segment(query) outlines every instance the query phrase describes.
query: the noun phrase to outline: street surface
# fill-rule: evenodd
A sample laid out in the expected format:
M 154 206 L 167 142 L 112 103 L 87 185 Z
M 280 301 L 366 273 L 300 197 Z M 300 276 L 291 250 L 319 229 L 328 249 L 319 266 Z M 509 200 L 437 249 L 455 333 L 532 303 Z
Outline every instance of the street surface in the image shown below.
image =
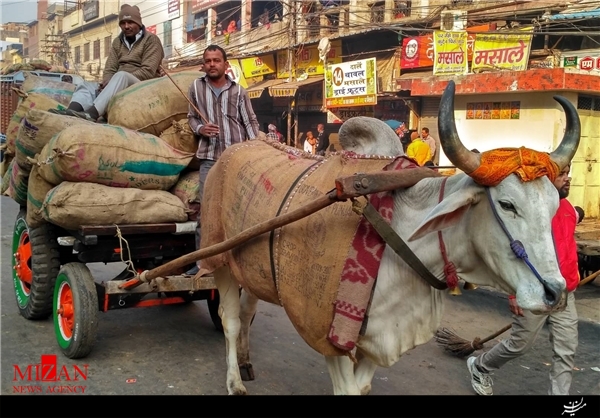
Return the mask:
M 15 385 L 40 386 L 42 391 L 57 390 L 54 383 L 13 381 L 16 364 L 23 371 L 29 365 L 39 364 L 42 354 L 56 354 L 59 369 L 74 370 L 73 365 L 82 370 L 87 365 L 87 379 L 66 383 L 80 393 L 99 395 L 225 395 L 225 344 L 222 334 L 216 331 L 210 319 L 205 301 L 197 301 L 190 304 L 119 310 L 101 313 L 97 341 L 91 354 L 83 359 L 71 360 L 62 355 L 55 339 L 52 320 L 28 321 L 19 315 L 13 290 L 11 270 L 11 246 L 13 226 L 19 206 L 10 199 L 2 196 L 1 203 L 1 394 L 15 394 Z M 301 340 L 281 308 L 260 301 L 251 332 L 251 357 L 256 377 L 255 381 L 245 383 L 250 395 L 276 395 L 333 394 L 324 359 Z M 388 369 L 379 368 L 375 375 L 371 393 L 376 395 L 473 395 L 465 360 L 445 354 L 433 340 L 404 355 L 397 364 Z M 489 289 L 479 289 L 474 291 L 464 291 L 461 297 L 447 297 L 442 326 L 450 328 L 465 339 L 483 338 L 511 322 L 506 295 Z M 571 395 L 600 395 L 600 283 L 592 283 L 579 289 L 576 294 L 579 317 L 579 344 Z M 543 395 L 547 393 L 548 375 L 552 355 L 547 329 L 543 329 L 530 352 L 508 364 L 494 374 L 494 393 L 498 395 Z M 123 269 L 122 265 L 93 264 L 92 271 L 97 281 L 109 279 Z M 485 344 L 489 349 L 494 341 Z

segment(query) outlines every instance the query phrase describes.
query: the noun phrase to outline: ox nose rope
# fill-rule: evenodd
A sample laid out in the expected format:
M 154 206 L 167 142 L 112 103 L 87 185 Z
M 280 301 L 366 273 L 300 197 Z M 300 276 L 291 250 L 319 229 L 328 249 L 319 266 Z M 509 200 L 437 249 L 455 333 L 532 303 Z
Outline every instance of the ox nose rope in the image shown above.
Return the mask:
M 502 229 L 508 238 L 510 242 L 510 247 L 516 257 L 524 261 L 525 263 L 533 273 L 540 283 L 545 286 L 547 285 L 546 281 L 544 280 L 531 263 L 528 258 L 527 253 L 521 241 L 515 240 L 507 229 L 504 223 L 500 217 L 497 211 L 491 196 L 490 188 L 485 186 L 486 195 L 490 204 L 494 216 L 500 225 Z

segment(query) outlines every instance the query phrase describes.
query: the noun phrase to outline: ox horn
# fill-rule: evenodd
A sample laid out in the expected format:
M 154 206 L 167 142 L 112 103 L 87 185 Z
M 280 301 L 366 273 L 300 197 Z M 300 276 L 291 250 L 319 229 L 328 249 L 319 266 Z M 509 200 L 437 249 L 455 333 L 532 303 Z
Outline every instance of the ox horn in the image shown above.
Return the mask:
M 440 104 L 438 116 L 438 131 L 441 145 L 448 159 L 458 168 L 468 174 L 472 172 L 480 166 L 480 155 L 476 153 L 469 151 L 462 143 L 457 132 L 455 123 L 454 108 L 455 83 L 450 80 L 443 93 Z
M 565 98 L 561 96 L 554 96 L 554 99 L 563 107 L 566 117 L 566 126 L 564 135 L 556 150 L 549 154 L 551 158 L 561 169 L 570 164 L 577 150 L 580 141 L 581 131 L 581 126 L 579 116 L 574 106 Z

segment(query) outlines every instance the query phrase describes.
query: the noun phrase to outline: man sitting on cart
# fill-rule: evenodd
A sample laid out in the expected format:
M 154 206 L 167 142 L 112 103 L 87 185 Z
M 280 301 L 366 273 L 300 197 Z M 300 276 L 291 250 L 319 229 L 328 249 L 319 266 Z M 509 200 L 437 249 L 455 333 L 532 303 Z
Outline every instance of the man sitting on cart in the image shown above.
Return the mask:
M 113 42 L 111 49 L 104 68 L 103 81 L 99 84 L 95 82 L 85 82 L 79 85 L 73 94 L 71 102 L 66 110 L 51 109 L 50 112 L 65 115 L 74 116 L 92 121 L 96 121 L 106 113 L 109 101 L 115 94 L 136 83 L 161 76 L 160 65 L 164 57 L 164 51 L 160 40 L 155 34 L 148 32 L 142 22 L 139 7 L 125 4 L 121 8 L 119 15 L 119 25 L 122 32 Z

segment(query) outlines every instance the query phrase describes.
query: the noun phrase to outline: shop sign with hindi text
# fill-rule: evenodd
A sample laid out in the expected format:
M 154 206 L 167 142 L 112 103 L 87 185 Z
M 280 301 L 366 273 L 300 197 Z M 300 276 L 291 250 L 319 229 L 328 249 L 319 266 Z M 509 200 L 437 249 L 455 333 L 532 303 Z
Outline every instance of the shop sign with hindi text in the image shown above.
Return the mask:
M 434 31 L 434 57 L 433 74 L 438 75 L 461 75 L 468 73 L 467 42 L 467 32 L 463 31 Z
M 325 79 L 326 107 L 330 108 L 339 107 L 372 106 L 377 104 L 377 91 L 376 58 L 370 58 L 364 60 L 352 61 L 328 66 Z
M 477 34 L 474 46 L 474 51 L 471 68 L 473 72 L 479 72 L 482 70 L 499 70 L 522 71 L 527 69 L 529 55 L 530 53 L 532 36 L 529 28 L 528 33 L 518 34 Z
M 582 71 L 585 73 L 596 74 L 596 75 L 600 74 L 600 52 L 597 50 L 581 50 L 579 51 L 567 51 L 563 52 L 560 62 L 560 67 L 577 69 Z
M 403 43 L 400 63 L 402 69 L 410 69 L 426 67 L 433 67 L 434 52 L 433 33 L 427 35 L 404 38 Z M 467 28 L 467 56 L 470 62 L 473 54 L 473 45 L 475 40 L 476 32 L 485 32 L 496 29 L 496 24 L 486 24 L 474 26 Z
M 254 77 L 260 76 L 268 74 L 275 73 L 275 63 L 274 58 L 272 54 L 271 54 L 261 56 L 249 58 L 244 58 L 240 60 L 244 76 L 249 78 Z

